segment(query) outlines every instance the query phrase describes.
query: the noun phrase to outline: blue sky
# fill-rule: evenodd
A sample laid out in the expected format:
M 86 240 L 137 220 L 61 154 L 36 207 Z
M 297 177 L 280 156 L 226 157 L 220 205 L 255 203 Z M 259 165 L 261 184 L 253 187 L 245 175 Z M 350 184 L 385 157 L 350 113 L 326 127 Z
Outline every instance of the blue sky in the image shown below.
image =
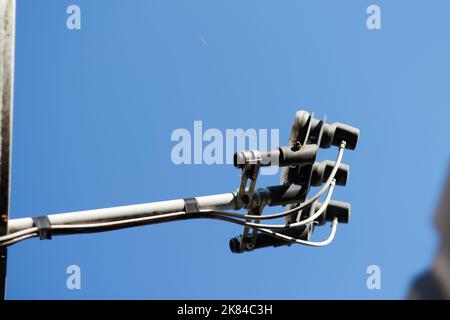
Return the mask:
M 14 218 L 227 192 L 238 188 L 239 174 L 231 165 L 174 165 L 171 160 L 171 133 L 178 128 L 192 129 L 195 120 L 202 120 L 205 128 L 279 128 L 282 144 L 287 138 L 295 111 L 302 109 L 361 128 L 358 150 L 345 153 L 344 161 L 352 166 L 348 186 L 337 188 L 336 199 L 352 202 L 352 223 L 340 226 L 334 244 L 320 249 L 299 246 L 264 249 L 241 255 L 230 254 L 227 241 L 242 231 L 240 227 L 212 221 L 186 221 L 97 234 L 57 237 L 50 241 L 28 240 L 9 249 L 7 299 L 90 299 L 231 298 L 272 299 L 357 298 L 373 299 L 405 297 L 412 278 L 427 268 L 433 257 L 438 241 L 431 221 L 449 165 L 448 120 L 450 115 L 448 15 L 449 1 L 240 1 L 48 0 L 42 1 L 18 0 L 17 11 L 16 68 L 11 214 Z M 375 264 L 381 267 L 382 290 L 366 289 L 366 267 Z M 382 30 L 368 30 L 366 8 L 374 3 L 382 8 Z M 81 30 L 66 29 L 66 8 L 73 3 L 81 7 Z M 80 265 L 82 290 L 66 289 L 67 266 Z M 335 159 L 336 149 L 320 151 L 319 160 Z M 278 176 L 261 177 L 259 186 L 277 183 Z M 328 226 L 314 234 L 316 238 L 326 237 Z

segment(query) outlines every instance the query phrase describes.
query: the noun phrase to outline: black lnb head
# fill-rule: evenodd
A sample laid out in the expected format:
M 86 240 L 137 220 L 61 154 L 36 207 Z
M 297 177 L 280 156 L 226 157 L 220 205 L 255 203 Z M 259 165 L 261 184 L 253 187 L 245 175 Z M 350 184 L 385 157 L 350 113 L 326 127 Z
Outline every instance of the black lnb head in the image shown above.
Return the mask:
M 322 120 L 314 118 L 314 114 L 306 111 L 298 111 L 295 116 L 293 124 L 292 124 L 289 142 L 292 145 L 299 143 L 302 145 L 309 144 L 317 144 L 322 148 L 328 148 L 332 146 L 336 146 L 339 147 L 342 141 L 346 141 L 346 149 L 355 150 L 358 141 L 359 133 L 359 129 L 356 128 L 349 125 L 337 122 L 330 124 L 326 123 L 326 117 Z
M 351 216 L 351 204 L 346 202 L 340 201 L 331 200 L 328 205 L 324 213 L 315 220 L 319 225 L 324 225 L 327 221 L 332 222 L 336 217 L 339 223 L 343 223 L 348 224 Z M 318 211 L 323 204 L 317 201 L 312 205 L 312 206 L 303 210 L 302 214 L 302 218 L 306 218 L 311 215 Z
M 330 176 L 331 173 L 335 165 L 335 162 L 330 160 L 326 160 L 319 163 L 314 163 L 312 172 L 311 181 L 311 186 L 319 186 L 326 182 Z M 348 165 L 341 163 L 338 168 L 334 177 L 336 180 L 336 184 L 340 186 L 345 186 L 347 182 L 349 174 L 350 169 Z
M 259 232 L 256 236 L 255 242 L 253 246 L 242 246 L 241 248 L 242 235 L 232 238 L 229 242 L 230 250 L 234 253 L 241 253 L 271 246 L 275 247 L 292 244 L 291 242 L 283 239 L 277 238 L 269 234 Z M 339 223 L 348 223 L 351 216 L 351 207 L 350 203 L 331 200 L 323 214 L 315 220 L 320 226 L 328 222 L 332 222 L 336 217 Z M 309 224 L 280 231 L 278 233 L 294 238 L 302 240 L 309 240 L 313 230 L 313 224 Z M 322 203 L 316 201 L 311 205 L 302 210 L 300 218 L 305 219 L 317 212 L 322 205 Z
M 357 144 L 360 131 L 356 128 L 342 123 L 337 122 L 332 124 L 328 124 L 324 123 L 322 138 L 320 142 L 320 148 L 329 148 L 331 145 L 339 147 L 342 141 L 346 141 L 346 149 L 354 150 Z
M 241 253 L 254 250 L 255 249 L 263 248 L 272 246 L 275 247 L 292 244 L 290 242 L 273 236 L 268 234 L 259 232 L 256 236 L 256 239 L 254 245 L 245 246 L 241 247 L 241 243 L 242 235 L 232 238 L 229 242 L 230 250 L 234 253 Z M 291 237 L 303 240 L 308 240 L 311 233 L 311 226 L 301 226 L 277 232 L 290 237 Z

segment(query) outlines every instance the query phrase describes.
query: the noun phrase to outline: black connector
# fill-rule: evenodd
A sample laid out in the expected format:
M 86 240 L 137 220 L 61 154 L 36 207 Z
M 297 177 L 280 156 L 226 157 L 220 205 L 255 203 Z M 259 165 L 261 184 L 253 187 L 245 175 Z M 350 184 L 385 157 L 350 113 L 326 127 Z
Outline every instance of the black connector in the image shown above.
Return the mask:
M 346 149 L 355 150 L 358 140 L 360 131 L 356 128 L 342 123 L 337 122 L 332 124 L 324 124 L 322 138 L 320 142 L 320 148 L 329 148 L 331 145 L 339 147 L 342 141 L 346 141 Z
M 277 238 L 268 234 L 259 232 L 256 237 L 256 240 L 254 246 L 245 246 L 241 250 L 240 244 L 242 235 L 238 236 L 234 238 L 230 239 L 229 243 L 230 249 L 233 253 L 241 253 L 271 246 L 275 247 L 292 244 L 291 242 Z M 287 236 L 304 240 L 308 240 L 310 232 L 310 227 L 306 226 L 303 226 L 294 228 L 280 231 L 277 232 Z
M 336 217 L 339 223 L 343 223 L 348 224 L 351 216 L 351 204 L 346 202 L 340 201 L 331 200 L 328 205 L 324 213 L 319 217 L 315 221 L 320 225 L 324 225 L 327 221 L 332 222 Z M 313 205 L 309 206 L 302 211 L 301 215 L 301 219 L 305 219 L 317 212 L 322 205 L 322 203 L 316 201 Z
M 233 253 L 241 253 L 261 248 L 270 247 L 276 247 L 285 245 L 289 245 L 293 242 L 280 239 L 268 234 L 259 232 L 256 236 L 256 238 L 254 246 L 245 246 L 242 250 L 240 245 L 242 236 L 242 234 L 234 238 L 230 239 L 229 243 L 230 249 Z M 330 201 L 325 212 L 317 219 L 315 220 L 320 226 L 337 218 L 339 223 L 348 223 L 351 215 L 351 206 L 349 203 L 340 201 Z M 313 230 L 313 224 L 306 225 L 279 231 L 276 232 L 293 238 L 304 240 L 309 240 Z M 322 205 L 322 203 L 316 202 L 311 206 L 307 207 L 301 211 L 301 220 L 305 219 L 317 212 Z
M 314 163 L 312 172 L 311 181 L 311 186 L 319 186 L 323 183 L 327 181 L 335 165 L 334 161 L 326 160 L 320 163 Z M 336 184 L 340 186 L 345 186 L 347 182 L 349 174 L 350 169 L 348 165 L 341 163 L 338 168 L 338 169 L 335 175 Z

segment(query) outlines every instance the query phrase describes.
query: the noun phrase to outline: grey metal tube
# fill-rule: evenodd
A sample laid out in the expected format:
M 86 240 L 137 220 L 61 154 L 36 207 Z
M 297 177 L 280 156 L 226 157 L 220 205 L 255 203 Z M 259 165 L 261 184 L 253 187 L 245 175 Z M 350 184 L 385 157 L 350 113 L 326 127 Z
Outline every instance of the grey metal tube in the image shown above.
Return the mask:
M 81 224 L 133 218 L 183 211 L 185 204 L 183 199 L 163 201 L 149 203 L 90 210 L 72 212 L 57 214 L 52 214 L 48 215 L 50 222 L 55 225 L 70 224 Z M 233 210 L 238 209 L 236 193 L 227 193 L 223 194 L 196 197 L 200 210 Z M 8 234 L 33 227 L 33 222 L 32 218 L 9 219 L 8 230 Z
M 318 149 L 318 145 L 304 145 L 301 149 L 297 150 L 287 146 L 265 151 L 258 151 L 254 150 L 250 151 L 244 151 L 235 153 L 233 160 L 234 166 L 238 168 L 243 168 L 246 162 L 252 163 L 257 160 L 261 160 L 261 166 L 277 166 L 282 167 L 289 166 L 293 166 L 301 164 L 312 164 L 315 160 Z

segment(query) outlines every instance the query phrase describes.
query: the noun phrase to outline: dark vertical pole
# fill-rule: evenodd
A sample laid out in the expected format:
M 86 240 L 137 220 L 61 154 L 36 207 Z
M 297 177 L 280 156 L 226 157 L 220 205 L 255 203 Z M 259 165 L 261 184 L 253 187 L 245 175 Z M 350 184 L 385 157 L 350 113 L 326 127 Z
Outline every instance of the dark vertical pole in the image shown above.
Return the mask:
M 0 0 L 0 82 L 0 132 L 1 136 L 0 143 L 0 236 L 7 233 L 7 226 L 9 215 L 10 181 L 11 151 L 12 125 L 13 103 L 14 60 L 15 26 L 15 0 Z M 7 256 L 7 249 L 0 249 L 0 299 L 5 300 Z

